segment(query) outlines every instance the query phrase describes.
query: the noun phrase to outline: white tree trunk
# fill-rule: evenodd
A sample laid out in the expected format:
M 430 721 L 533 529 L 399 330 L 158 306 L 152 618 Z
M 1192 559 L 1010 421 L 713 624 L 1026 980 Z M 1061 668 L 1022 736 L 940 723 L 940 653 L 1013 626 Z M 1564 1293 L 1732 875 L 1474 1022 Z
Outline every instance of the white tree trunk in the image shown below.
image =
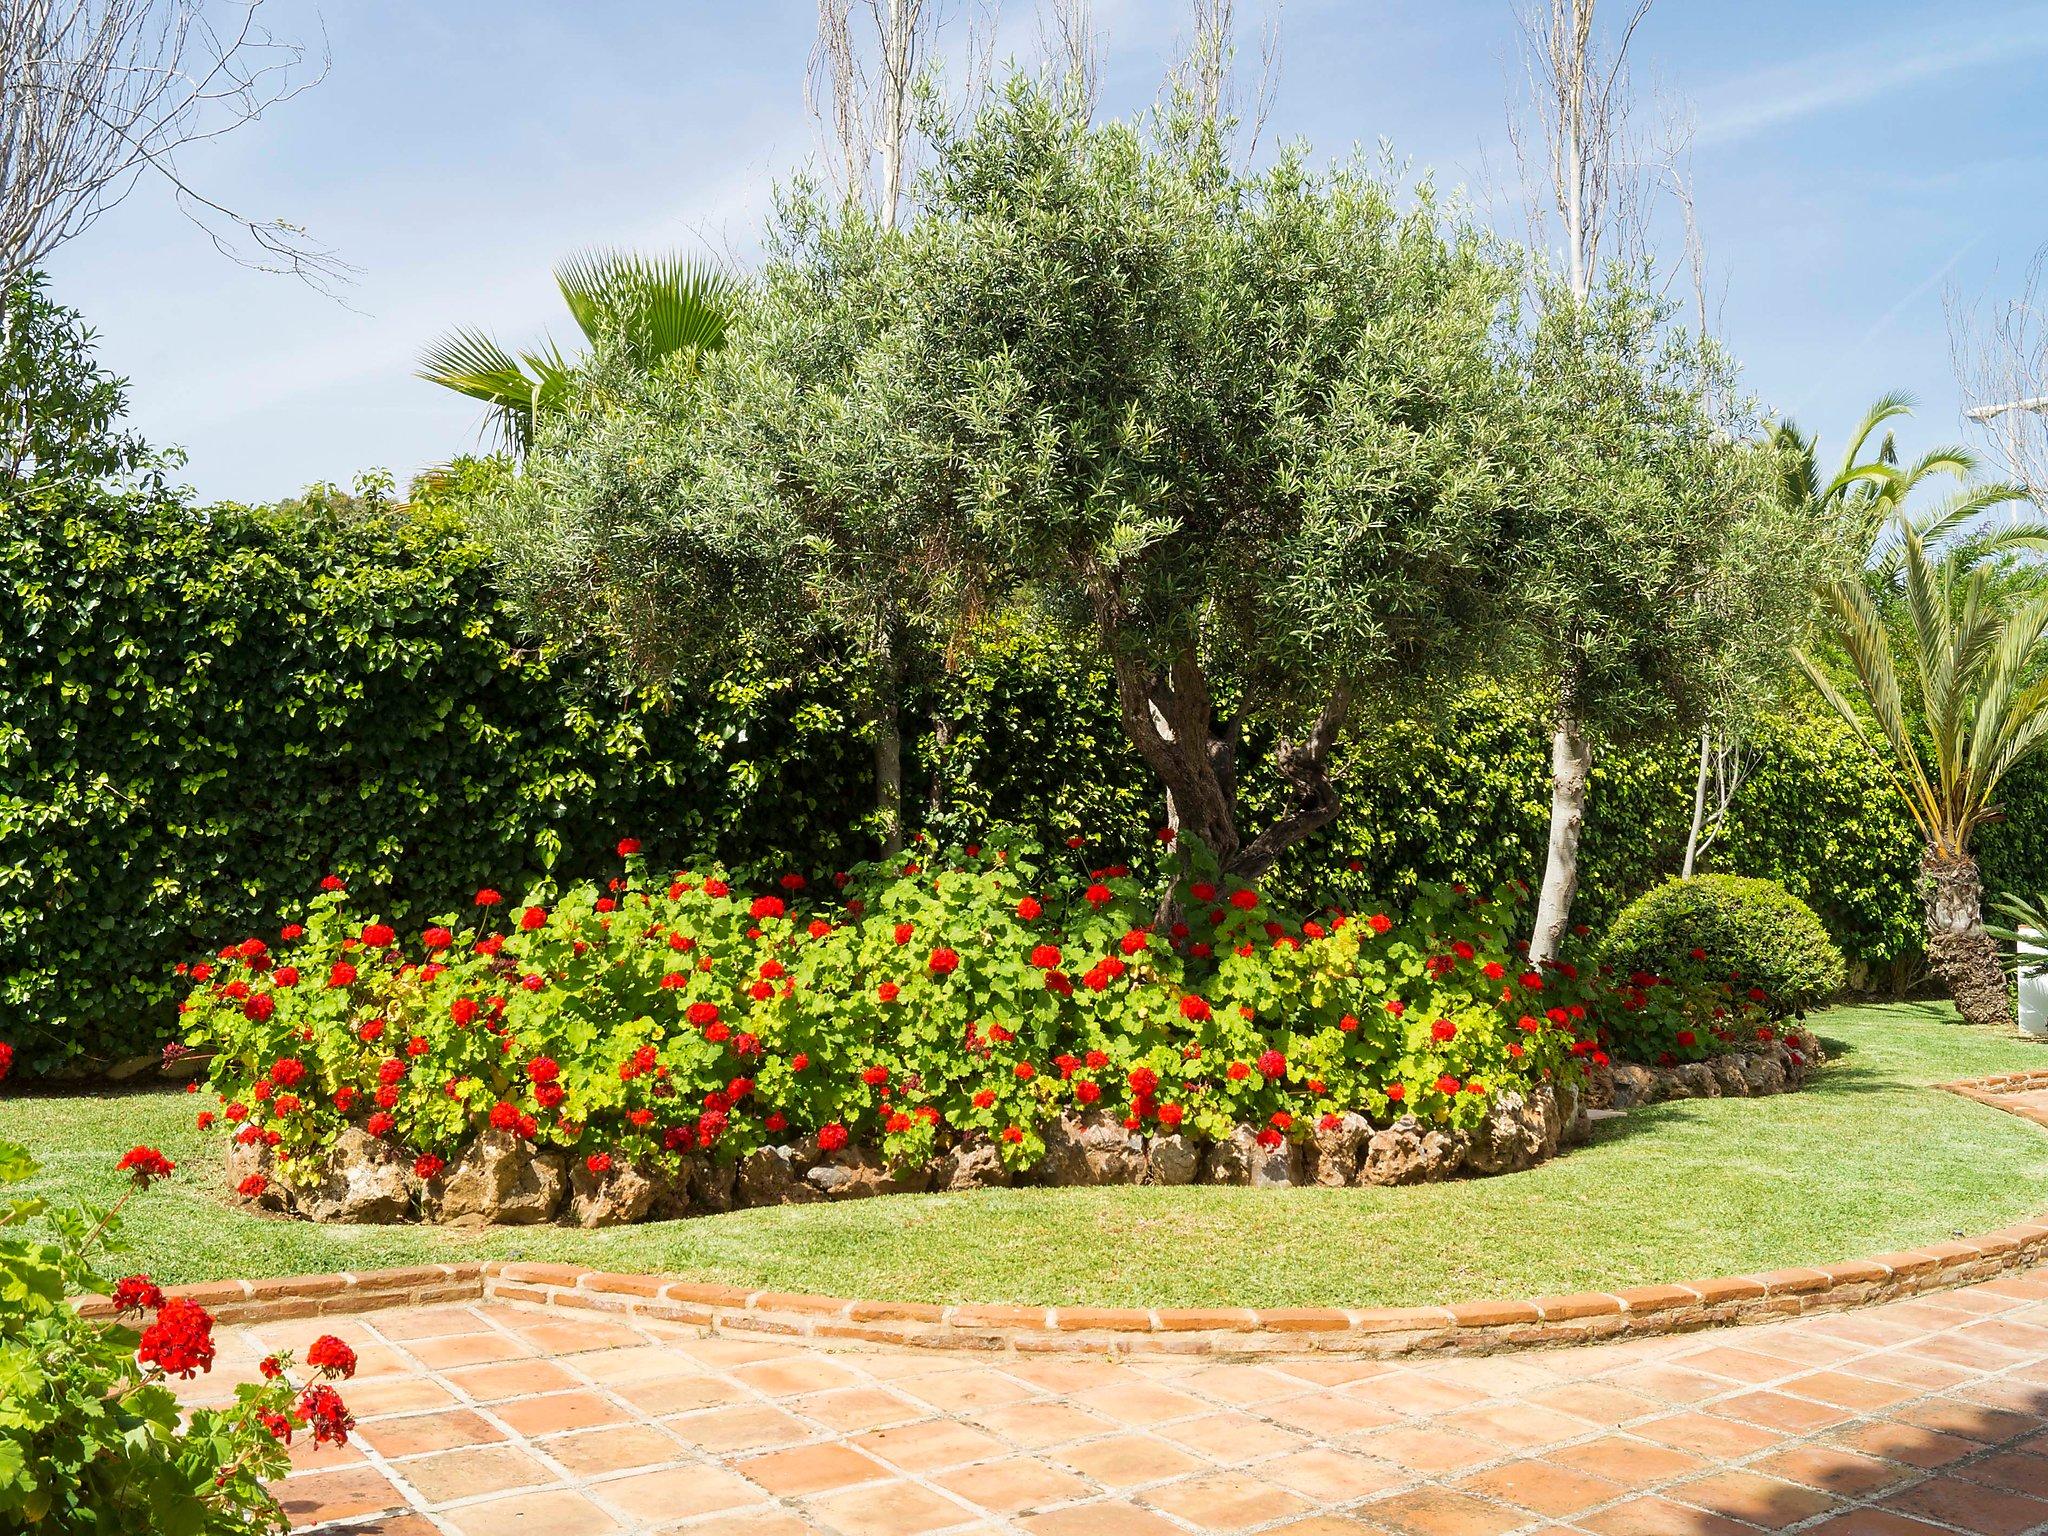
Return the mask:
M 1682 867 L 1682 878 L 1691 879 L 1694 875 L 1707 817 L 1708 789 L 1713 757 L 1711 730 L 1703 727 L 1700 738 L 1699 758 L 1692 817 Z
M 1583 825 L 1591 765 L 1591 748 L 1568 705 L 1560 714 L 1552 735 L 1552 798 L 1547 853 L 1530 950 L 1530 960 L 1538 963 L 1556 958 L 1567 931 L 1578 879 L 1579 844 Z

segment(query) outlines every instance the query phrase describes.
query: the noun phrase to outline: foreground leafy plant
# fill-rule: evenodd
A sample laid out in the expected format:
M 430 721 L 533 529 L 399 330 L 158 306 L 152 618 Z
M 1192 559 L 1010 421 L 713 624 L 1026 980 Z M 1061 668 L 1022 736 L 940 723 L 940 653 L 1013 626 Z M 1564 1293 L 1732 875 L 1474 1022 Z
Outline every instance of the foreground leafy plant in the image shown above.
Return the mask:
M 175 1169 L 159 1151 L 136 1145 L 116 1164 L 131 1186 L 104 1210 L 49 1209 L 38 1199 L 16 1199 L 0 1208 L 0 1526 L 41 1531 L 176 1536 L 286 1529 L 288 1522 L 264 1486 L 288 1469 L 286 1447 L 297 1432 L 309 1431 L 317 1442 L 343 1443 L 353 1423 L 332 1382 L 353 1374 L 355 1357 L 343 1341 L 324 1335 L 307 1352 L 313 1378 L 296 1385 L 289 1355 L 265 1360 L 262 1382 L 238 1385 L 233 1407 L 183 1410 L 169 1383 L 211 1370 L 215 1355 L 212 1316 L 184 1298 L 170 1298 L 144 1273 L 111 1280 L 95 1267 L 95 1256 L 118 1249 L 121 1215 L 131 1200 Z M 25 1147 L 0 1141 L 0 1184 L 21 1184 L 38 1170 Z M 95 1293 L 107 1295 L 114 1315 L 82 1315 L 76 1300 Z M 0 1079 L 12 1065 L 12 1050 L 0 1043 Z

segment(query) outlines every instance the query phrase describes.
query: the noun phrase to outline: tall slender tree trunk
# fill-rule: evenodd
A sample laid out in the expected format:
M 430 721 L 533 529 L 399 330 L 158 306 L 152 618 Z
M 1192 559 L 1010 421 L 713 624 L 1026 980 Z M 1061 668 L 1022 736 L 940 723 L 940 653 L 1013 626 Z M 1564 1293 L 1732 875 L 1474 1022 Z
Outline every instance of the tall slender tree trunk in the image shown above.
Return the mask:
M 902 808 L 903 804 L 902 748 L 900 714 L 901 668 L 889 624 L 878 624 L 865 713 L 872 733 L 872 784 L 882 854 L 886 857 L 900 852 L 903 846 Z
M 1682 878 L 1691 879 L 1695 874 L 1698 854 L 1705 829 L 1708 792 L 1712 759 L 1712 736 L 1710 728 L 1703 728 L 1700 735 L 1699 756 L 1692 816 L 1681 872 Z
M 1558 711 L 1551 738 L 1552 798 L 1546 859 L 1530 946 L 1530 960 L 1540 962 L 1556 958 L 1568 928 L 1579 875 L 1579 850 L 1593 755 L 1577 713 L 1578 691 L 1576 675 L 1569 671 L 1561 681 Z
M 1999 959 L 1996 943 L 1982 926 L 1983 885 L 1975 858 L 1930 847 L 1922 854 L 1921 889 L 1926 919 L 1928 959 L 1967 1022 L 2011 1027 L 2013 1020 L 2006 978 Z

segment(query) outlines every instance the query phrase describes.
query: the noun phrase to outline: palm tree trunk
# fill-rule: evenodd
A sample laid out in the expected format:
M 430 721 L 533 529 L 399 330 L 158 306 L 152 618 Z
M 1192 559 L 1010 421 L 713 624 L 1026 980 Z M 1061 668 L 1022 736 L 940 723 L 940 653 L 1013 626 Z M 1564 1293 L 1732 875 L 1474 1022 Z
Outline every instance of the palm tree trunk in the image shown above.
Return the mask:
M 2011 1027 L 2013 1021 L 2008 990 L 1995 942 L 1982 926 L 1982 880 L 1975 858 L 1930 847 L 1923 855 L 1921 885 L 1927 928 L 1927 952 L 1931 967 L 1941 979 L 1965 1019 L 1971 1023 Z

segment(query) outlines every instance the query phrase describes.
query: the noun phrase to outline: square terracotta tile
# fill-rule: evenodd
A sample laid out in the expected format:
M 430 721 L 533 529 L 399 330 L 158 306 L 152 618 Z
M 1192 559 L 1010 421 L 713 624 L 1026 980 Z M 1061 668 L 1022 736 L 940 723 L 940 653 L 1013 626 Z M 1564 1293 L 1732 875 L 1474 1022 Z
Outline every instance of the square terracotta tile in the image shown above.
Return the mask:
M 1323 1504 L 1343 1504 L 1362 1499 L 1409 1480 L 1410 1474 L 1367 1456 L 1327 1447 L 1317 1447 L 1263 1462 L 1257 1468 L 1259 1476 Z
M 489 1331 L 490 1325 L 470 1308 L 430 1307 L 392 1309 L 376 1313 L 372 1325 L 376 1333 L 387 1339 L 407 1342 L 465 1333 L 481 1333 Z
M 1783 1444 L 1787 1437 L 1781 1431 L 1701 1412 L 1688 1411 L 1630 1425 L 1629 1434 L 1694 1454 L 1717 1459 L 1737 1459 Z
M 1201 1531 L 1231 1532 L 1309 1511 L 1310 1501 L 1246 1472 L 1221 1472 L 1202 1477 L 1175 1481 L 1155 1487 L 1142 1496 L 1145 1503 L 1177 1517 Z
M 1136 1433 L 1103 1437 L 1064 1447 L 1051 1457 L 1107 1489 L 1118 1491 L 1169 1478 L 1183 1476 L 1203 1470 L 1208 1465 L 1179 1447 L 1148 1435 Z
M 295 1475 L 270 1485 L 271 1491 L 295 1527 L 411 1507 L 401 1491 L 383 1472 L 366 1464 L 348 1468 Z
M 381 1378 L 373 1381 L 350 1381 L 345 1398 L 351 1411 L 359 1422 L 382 1415 L 454 1406 L 455 1395 L 439 1382 L 429 1377 L 411 1376 Z
M 606 1390 L 642 1413 L 658 1416 L 735 1403 L 752 1401 L 750 1395 L 736 1383 L 720 1375 L 676 1375 L 610 1382 Z
M 858 1451 L 844 1445 L 821 1443 L 771 1452 L 739 1462 L 735 1469 L 768 1493 L 780 1497 L 795 1497 L 822 1493 L 881 1479 L 894 1479 L 900 1474 Z
M 1126 1427 L 1143 1428 L 1173 1420 L 1191 1417 L 1207 1411 L 1210 1405 L 1197 1397 L 1138 1379 L 1132 1379 L 1099 1386 L 1073 1395 L 1071 1401 Z
M 1054 1400 L 1041 1400 L 994 1408 L 972 1415 L 972 1422 L 995 1435 L 1025 1449 L 1038 1449 L 1112 1431 L 1117 1427 L 1112 1421 L 1074 1405 Z
M 1540 1460 L 1518 1460 L 1473 1475 L 1458 1483 L 1459 1490 L 1497 1500 L 1554 1518 L 1568 1518 L 1592 1507 L 1622 1498 L 1628 1491 L 1620 1482 Z
M 463 1408 L 358 1422 L 356 1437 L 385 1458 L 397 1458 L 500 1442 L 508 1436 L 472 1409 Z
M 2036 1497 L 2048 1498 L 2048 1458 L 2016 1449 L 1995 1454 L 1957 1467 L 1955 1475 Z M 2038 1446 L 2043 1442 L 2037 1441 L 2031 1443 Z
M 860 1386 L 787 1399 L 783 1404 L 790 1412 L 825 1425 L 841 1434 L 886 1427 L 927 1418 L 931 1412 L 929 1406 L 903 1397 L 882 1387 Z
M 815 1354 L 810 1356 L 740 1365 L 730 1371 L 731 1377 L 755 1391 L 770 1397 L 791 1396 L 865 1384 L 859 1374 L 825 1355 Z
M 528 1453 L 510 1444 L 465 1449 L 434 1454 L 396 1464 L 392 1470 L 420 1494 L 430 1506 L 521 1488 L 535 1488 L 558 1482 L 556 1475 Z
M 1706 1510 L 1680 1505 L 1662 1497 L 1651 1496 L 1630 1500 L 1597 1512 L 1580 1516 L 1573 1527 L 1602 1536 L 1756 1536 L 1756 1528 Z
M 1739 1469 L 1725 1469 L 1663 1490 L 1668 1498 L 1774 1531 L 1801 1522 L 1840 1506 L 1840 1500 L 1815 1488 Z
M 1852 1415 L 1842 1409 L 1774 1391 L 1758 1391 L 1720 1400 L 1710 1405 L 1707 1411 L 1721 1417 L 1802 1435 L 1846 1422 Z
M 969 1505 L 992 1514 L 1010 1516 L 1091 1496 L 1095 1490 L 1085 1481 L 1034 1458 L 1020 1457 L 977 1463 L 934 1474 L 931 1481 Z
M 1753 1470 L 1772 1476 L 1785 1478 L 1850 1499 L 1864 1498 L 1913 1474 L 1910 1469 L 1878 1458 L 1841 1449 L 1817 1445 L 1807 1445 L 1790 1448 L 1750 1463 Z
M 807 1501 L 805 1506 L 826 1525 L 843 1536 L 917 1536 L 970 1522 L 973 1511 L 914 1483 L 894 1482 L 854 1489 Z
M 635 1474 L 594 1484 L 591 1491 L 607 1505 L 621 1511 L 639 1525 L 665 1524 L 695 1518 L 770 1507 L 769 1501 L 760 1488 L 731 1471 L 722 1468 L 689 1466 Z
M 624 1422 L 631 1418 L 628 1412 L 595 1391 L 584 1389 L 555 1394 L 506 1400 L 493 1405 L 492 1411 L 517 1433 L 530 1438 Z
M 1402 1536 L 1501 1536 L 1528 1523 L 1525 1515 L 1470 1496 L 1438 1488 L 1418 1488 L 1370 1502 L 1359 1509 L 1360 1516 Z
M 1161 1425 L 1154 1431 L 1159 1437 L 1170 1440 L 1214 1462 L 1237 1465 L 1301 1449 L 1316 1443 L 1313 1435 L 1270 1423 L 1239 1410 L 1227 1410 L 1194 1419 Z
M 1031 1536 L 1185 1536 L 1185 1529 L 1155 1513 L 1124 1501 L 1113 1500 L 1094 1504 L 1070 1506 L 1054 1511 L 1025 1517 L 1020 1524 Z
M 1379 1431 L 1354 1441 L 1355 1447 L 1372 1456 L 1419 1473 L 1434 1474 L 1457 1471 L 1499 1459 L 1505 1450 L 1475 1437 L 1429 1425 L 1415 1425 Z
M 1885 1508 L 1947 1524 L 1977 1536 L 2020 1536 L 2048 1523 L 2048 1502 L 1946 1475 L 1937 1475 L 1915 1486 L 1886 1496 L 1878 1501 Z
M 548 1361 L 522 1359 L 516 1361 L 482 1364 L 449 1369 L 442 1373 L 442 1379 L 460 1392 L 479 1402 L 489 1403 L 516 1396 L 579 1388 L 585 1384 L 569 1372 Z
M 770 1405 L 747 1403 L 661 1419 L 661 1424 L 685 1443 L 716 1454 L 787 1446 L 815 1438 L 815 1432 L 796 1418 Z
M 652 1426 L 629 1424 L 611 1426 L 552 1436 L 534 1443 L 536 1449 L 568 1469 L 573 1475 L 588 1479 L 682 1460 L 690 1454 L 672 1438 Z
M 1632 1489 L 1641 1489 L 1706 1470 L 1708 1464 L 1698 1457 L 1661 1445 L 1621 1436 L 1610 1436 L 1573 1446 L 1562 1447 L 1548 1454 L 1548 1460 L 1579 1472 L 1606 1479 Z
M 491 1500 L 451 1511 L 442 1516 L 463 1536 L 552 1536 L 605 1536 L 621 1529 L 620 1524 L 584 1495 L 564 1489 Z
M 1905 1423 L 1880 1420 L 1831 1432 L 1825 1439 L 1830 1443 L 1923 1470 L 1943 1466 L 1965 1456 L 1979 1453 L 1983 1448 L 1978 1442 Z
M 927 1473 L 936 1469 L 996 1458 L 1008 1454 L 1008 1448 L 996 1437 L 979 1428 L 950 1420 L 932 1420 L 921 1423 L 887 1428 L 855 1437 L 847 1443 L 886 1463 L 912 1473 Z
M 540 1353 L 538 1348 L 525 1340 L 492 1331 L 475 1333 L 461 1333 L 412 1341 L 405 1346 L 424 1366 L 437 1371 L 457 1367 L 496 1362 L 535 1359 Z

